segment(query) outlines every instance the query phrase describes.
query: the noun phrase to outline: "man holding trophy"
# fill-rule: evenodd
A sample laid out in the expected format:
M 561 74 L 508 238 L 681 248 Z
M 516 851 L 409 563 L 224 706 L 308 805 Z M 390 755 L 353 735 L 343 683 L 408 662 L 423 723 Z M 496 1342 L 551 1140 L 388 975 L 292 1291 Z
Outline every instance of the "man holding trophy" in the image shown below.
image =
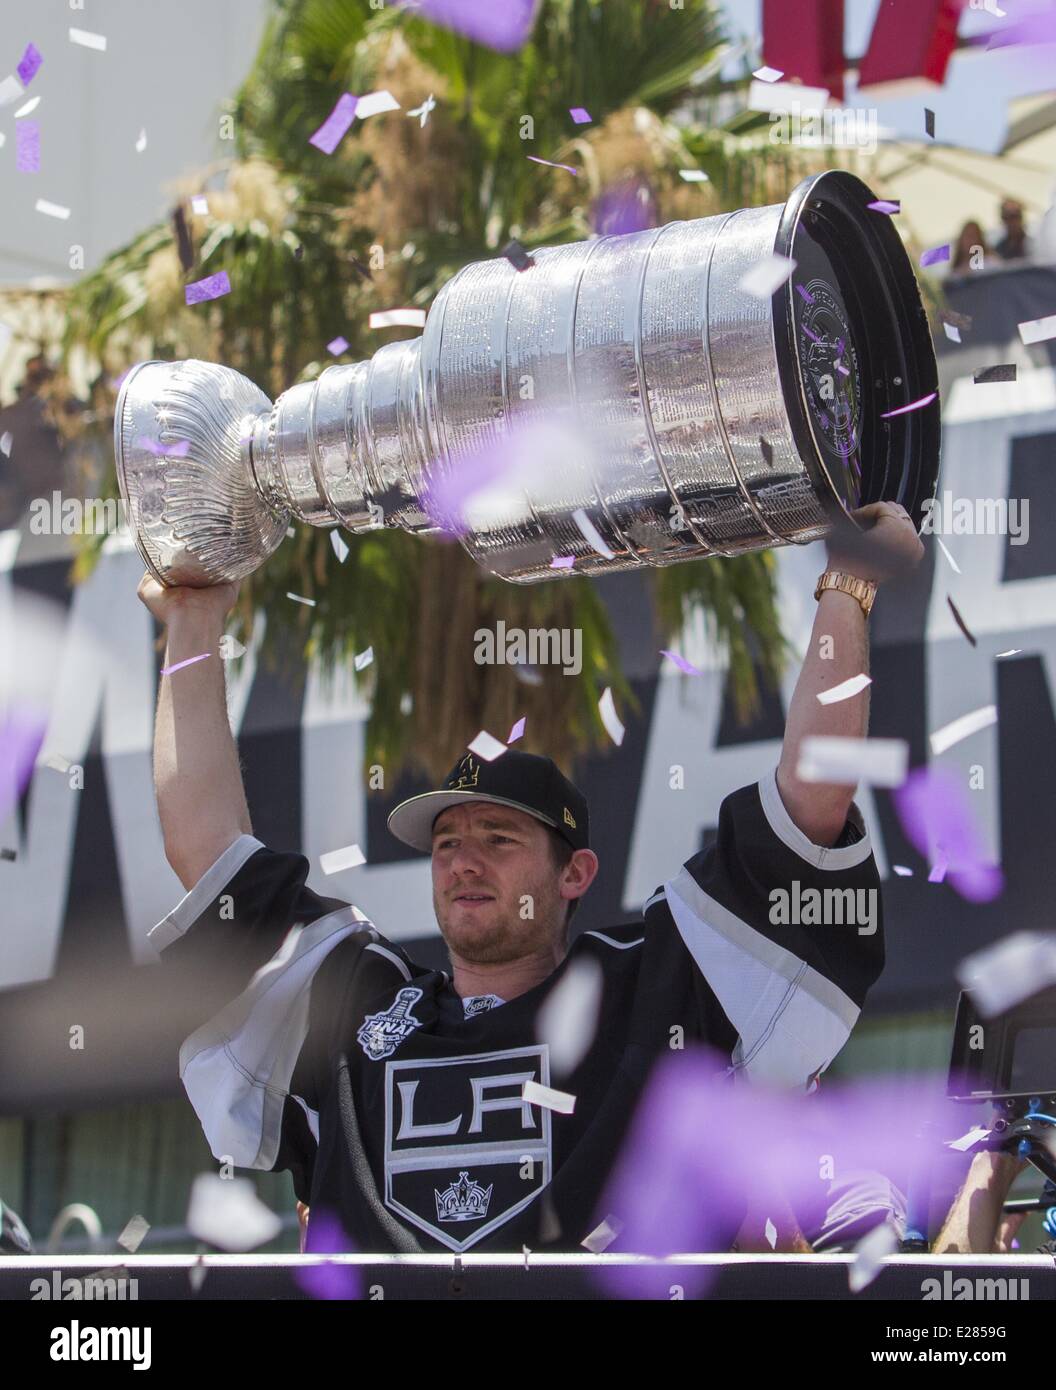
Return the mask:
M 868 694 L 822 704 L 818 695 L 868 671 L 867 623 L 877 584 L 921 559 L 913 513 L 934 489 L 939 445 L 934 356 L 910 265 L 889 220 L 866 211 L 871 192 L 846 173 L 807 179 L 786 204 L 541 251 L 523 273 L 504 260 L 466 266 L 437 296 L 421 339 L 383 347 L 370 362 L 332 368 L 271 403 L 236 373 L 204 363 L 144 364 L 125 381 L 114 422 L 119 474 L 147 571 L 138 593 L 167 631 L 166 666 L 217 648 L 241 579 L 275 550 L 290 518 L 362 531 L 378 524 L 377 496 L 401 498 L 379 524 L 430 531 L 429 491 L 474 447 L 496 448 L 519 417 L 572 410 L 602 444 L 588 468 L 570 469 L 566 496 L 525 483 L 523 501 L 463 528 L 462 543 L 479 564 L 518 583 L 554 578 L 553 558 L 572 555 L 575 573 L 596 573 L 828 538 L 814 631 L 789 710 L 778 768 L 722 801 L 716 843 L 690 858 L 645 904 L 642 923 L 569 937 L 569 919 L 599 870 L 585 798 L 548 758 L 511 750 L 488 762 L 463 749 L 441 787 L 401 803 L 388 818 L 393 835 L 431 857 L 434 908 L 451 972 L 423 968 L 353 906 L 307 889 L 308 861 L 255 840 L 227 716 L 221 662 L 196 662 L 161 684 L 155 735 L 156 792 L 168 859 L 188 893 L 150 936 L 175 974 L 202 991 L 201 1025 L 181 1047 L 180 1074 L 216 1157 L 247 1168 L 290 1170 L 299 1202 L 323 1212 L 338 1220 L 349 1249 L 380 1251 L 621 1249 L 617 1231 L 597 1238 L 601 1193 L 654 1065 L 678 1036 L 723 1053 L 735 1078 L 808 1092 L 845 1042 L 884 959 L 881 925 L 774 923 L 771 891 L 847 890 L 877 900 L 878 876 L 851 783 L 804 779 L 800 747 L 810 735 L 866 736 Z M 768 295 L 739 293 L 741 278 L 767 256 L 794 271 Z M 823 1213 L 806 1234 L 826 1249 L 851 1232 Z M 778 1215 L 779 1248 L 805 1248 L 796 1213 Z M 745 1210 L 739 1246 L 760 1249 L 762 1213 Z M 589 1014 L 574 1048 L 554 1017 Z M 535 389 L 524 401 L 514 387 L 527 375 Z

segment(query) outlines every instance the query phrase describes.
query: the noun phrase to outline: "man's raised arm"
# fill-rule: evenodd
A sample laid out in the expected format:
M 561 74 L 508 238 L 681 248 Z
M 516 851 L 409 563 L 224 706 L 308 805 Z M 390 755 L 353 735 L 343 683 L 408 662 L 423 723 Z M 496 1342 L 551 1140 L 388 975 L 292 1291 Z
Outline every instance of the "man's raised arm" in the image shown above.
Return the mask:
M 238 584 L 231 583 L 202 588 L 164 587 L 146 573 L 138 586 L 137 595 L 167 630 L 165 668 L 207 652 L 208 656 L 161 678 L 154 737 L 154 776 L 157 801 L 167 860 L 188 891 L 239 835 L 252 833 L 236 748 L 227 715 L 225 677 L 219 648 L 224 622 L 237 597 Z
M 852 592 L 833 587 L 821 592 L 809 647 L 789 709 L 776 782 L 786 810 L 797 827 L 817 846 L 832 846 L 842 832 L 855 790 L 852 785 L 804 782 L 796 776 L 801 743 L 805 737 L 820 735 L 864 738 L 868 728 L 868 688 L 853 697 L 830 704 L 820 704 L 817 695 L 859 674 L 868 674 L 869 660 L 866 608 Z M 924 552 L 911 517 L 900 505 L 876 502 L 855 512 L 856 520 L 872 528 L 858 536 L 842 532 L 830 539 L 827 574 L 838 574 L 873 585 L 915 566 Z

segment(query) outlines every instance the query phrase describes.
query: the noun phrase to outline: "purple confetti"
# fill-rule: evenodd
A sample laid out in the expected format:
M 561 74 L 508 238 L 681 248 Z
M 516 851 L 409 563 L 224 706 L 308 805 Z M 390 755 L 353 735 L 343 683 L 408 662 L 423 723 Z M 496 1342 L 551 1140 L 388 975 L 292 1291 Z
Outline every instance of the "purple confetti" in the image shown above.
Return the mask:
M 845 376 L 849 376 L 851 372 L 838 361 L 835 364 L 837 370 Z
M 686 659 L 676 652 L 664 649 L 661 649 L 661 655 L 666 657 L 672 661 L 678 668 L 686 674 L 694 676 L 701 676 L 703 673 Z
M 43 62 L 42 56 L 33 43 L 29 43 L 16 69 L 18 77 L 23 86 L 27 86 L 36 74 Z
M 189 451 L 190 445 L 189 440 L 180 440 L 170 446 L 153 440 L 146 436 L 138 436 L 135 441 L 135 446 L 144 448 L 156 457 L 166 456 L 171 457 L 186 457 Z
M 950 244 L 946 243 L 924 251 L 920 257 L 919 263 L 922 268 L 938 263 L 950 260 Z
M 16 154 L 16 167 L 19 172 L 40 172 L 40 128 L 38 122 L 22 119 L 16 126 L 17 149 Z
M 198 281 L 187 285 L 185 289 L 185 303 L 189 305 L 218 298 L 230 293 L 231 287 L 227 272 L 221 271 Z
M 876 212 L 891 215 L 900 213 L 901 209 L 900 202 L 884 200 L 877 200 L 868 204 L 867 208 Z
M 573 567 L 575 563 L 575 556 L 565 556 L 561 557 L 556 557 L 551 561 L 550 568 L 560 569 L 561 568 L 569 569 Z
M 579 107 L 570 109 L 570 114 L 574 122 L 578 124 L 592 123 L 592 118 L 589 113 L 584 108 Z
M 882 413 L 881 418 L 888 418 L 901 415 L 925 407 L 936 399 L 937 392 L 932 392 L 926 396 L 906 405 L 887 412 Z
M 591 224 L 598 235 L 623 235 L 655 227 L 658 223 L 658 208 L 651 188 L 643 179 L 632 178 L 602 191 L 593 204 L 590 217 Z
M 533 267 L 535 263 L 532 257 L 518 240 L 512 239 L 502 251 L 502 255 L 512 264 L 517 271 L 522 272 Z
M 944 856 L 939 855 L 931 869 L 928 876 L 928 882 L 942 883 L 945 879 L 948 867 L 948 863 Z
M 320 1265 L 306 1264 L 298 1260 L 294 1275 L 296 1283 L 314 1298 L 321 1300 L 355 1300 L 362 1297 L 361 1275 L 357 1266 L 345 1264 L 327 1263 Z M 309 1214 L 305 1254 L 345 1254 L 354 1252 L 354 1246 L 338 1219 L 328 1210 L 314 1210 Z
M 660 1257 L 683 1251 L 727 1251 L 750 1206 L 762 1211 L 776 1197 L 785 1200 L 809 1228 L 828 1206 L 828 1180 L 820 1176 L 819 1155 L 828 1155 L 837 1180 L 875 1169 L 912 1183 L 928 1173 L 936 1155 L 917 1138 L 925 1122 L 938 1122 L 945 1108 L 941 1083 L 927 1079 L 875 1078 L 806 1095 L 770 1087 L 757 1080 L 751 1085 L 734 1084 L 728 1079 L 729 1058 L 701 1047 L 668 1055 L 658 1062 L 596 1214 L 617 1213 L 621 1221 L 618 1250 Z M 671 1270 L 643 1265 L 598 1270 L 596 1277 L 608 1293 L 624 1297 L 667 1296 Z M 715 1274 L 704 1265 L 690 1274 L 694 1298 L 704 1293 Z
M 533 156 L 527 156 L 528 159 L 546 166 L 566 170 L 574 175 L 578 175 L 578 171 L 576 168 L 537 157 Z
M 517 741 L 523 736 L 526 724 L 526 717 L 520 717 L 513 726 L 507 739 L 505 744 L 509 745 Z
M 354 120 L 359 97 L 346 92 L 338 100 L 330 114 L 321 126 L 309 138 L 308 142 L 328 155 L 332 154 L 344 136 Z
M 402 4 L 397 0 L 398 5 L 413 15 L 418 15 L 497 51 L 510 52 L 520 48 L 528 39 L 535 21 L 538 0 L 470 0 L 405 0 Z
M 796 284 L 795 288 L 797 292 L 807 303 L 812 304 L 814 303 L 814 297 L 808 292 L 804 286 Z
M 4 823 L 28 784 L 47 728 L 48 720 L 46 714 L 25 707 L 6 710 L 0 720 L 0 824 Z
M 348 342 L 342 335 L 332 340 L 327 344 L 327 349 L 332 355 L 337 356 L 342 354 L 348 350 L 349 346 Z
M 904 784 L 893 792 L 896 809 L 907 837 L 922 856 L 944 862 L 951 886 L 967 901 L 988 902 L 1000 896 L 1004 888 L 1004 877 L 1000 867 L 988 861 L 962 779 L 946 768 L 930 765 L 912 772 Z

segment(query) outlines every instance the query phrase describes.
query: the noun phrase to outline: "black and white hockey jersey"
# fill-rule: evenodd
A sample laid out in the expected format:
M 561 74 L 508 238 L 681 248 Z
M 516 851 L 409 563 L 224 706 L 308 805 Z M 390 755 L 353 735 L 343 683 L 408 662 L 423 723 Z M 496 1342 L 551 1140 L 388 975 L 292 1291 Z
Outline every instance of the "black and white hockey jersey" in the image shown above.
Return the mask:
M 290 1170 L 299 1199 L 338 1218 L 353 1248 L 368 1252 L 575 1250 L 598 1223 L 597 1205 L 654 1062 L 672 1047 L 706 1043 L 749 1079 L 805 1090 L 843 1046 L 883 962 L 882 927 L 848 922 L 803 925 L 795 911 L 774 912 L 775 893 L 799 904 L 814 890 L 839 890 L 880 901 L 869 837 L 850 820 L 838 848 L 817 847 L 791 822 L 771 775 L 724 798 L 715 844 L 695 855 L 649 899 L 637 924 L 579 934 L 562 964 L 536 987 L 506 1003 L 487 996 L 463 1003 L 446 973 L 419 966 L 354 907 L 306 888 L 309 863 L 302 855 L 274 852 L 246 834 L 233 843 L 150 935 L 174 978 L 199 995 L 203 1023 L 180 1048 L 180 1074 L 215 1156 L 245 1168 Z M 574 961 L 590 956 L 599 964 L 603 981 L 594 1039 L 570 1073 L 558 1071 L 536 1028 L 538 1011 Z M 523 1099 L 528 1080 L 575 1096 L 572 1114 Z

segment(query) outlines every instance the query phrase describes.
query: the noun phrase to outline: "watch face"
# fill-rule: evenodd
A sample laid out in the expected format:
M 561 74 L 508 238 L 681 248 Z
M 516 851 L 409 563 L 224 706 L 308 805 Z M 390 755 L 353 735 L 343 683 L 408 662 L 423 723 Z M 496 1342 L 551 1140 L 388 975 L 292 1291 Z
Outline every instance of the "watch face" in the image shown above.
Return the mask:
M 807 408 L 824 465 L 840 498 L 851 509 L 859 505 L 861 470 L 860 455 L 863 393 L 862 370 L 847 311 L 830 258 L 802 225 L 796 239 L 797 270 L 793 278 L 795 335 Z

